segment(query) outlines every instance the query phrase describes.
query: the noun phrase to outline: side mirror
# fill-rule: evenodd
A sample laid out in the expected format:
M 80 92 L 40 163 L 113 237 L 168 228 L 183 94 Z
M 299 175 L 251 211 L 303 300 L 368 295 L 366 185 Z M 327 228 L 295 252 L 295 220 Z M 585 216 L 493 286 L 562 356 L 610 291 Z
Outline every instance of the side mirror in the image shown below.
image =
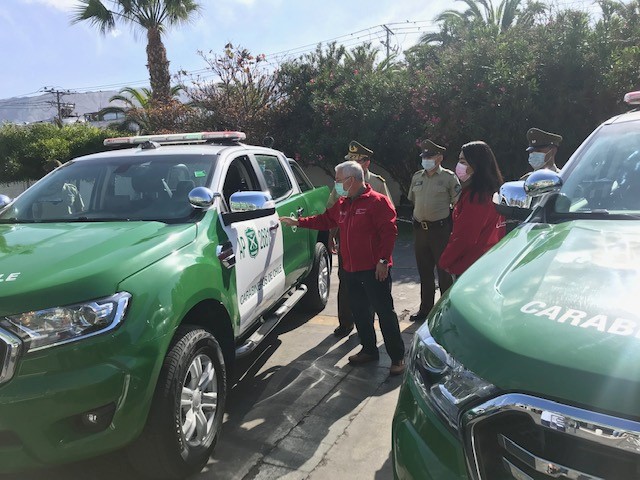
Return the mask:
M 213 204 L 214 200 L 220 194 L 214 194 L 209 188 L 203 187 L 196 187 L 189 192 L 188 197 L 189 201 L 193 207 L 200 209 L 205 209 L 209 208 Z
M 541 169 L 530 174 L 524 183 L 524 190 L 529 197 L 538 197 L 551 192 L 555 192 L 559 191 L 563 184 L 562 179 L 556 172 L 546 169 Z
M 9 197 L 5 195 L 0 194 L 0 209 L 4 208 L 6 206 L 12 202 L 12 199 Z
M 243 191 L 241 192 L 237 192 L 231 195 L 230 200 L 230 210 L 235 213 L 269 209 L 275 208 L 275 204 L 269 192 L 253 191 Z
M 504 183 L 500 188 L 500 191 L 494 194 L 493 200 L 496 210 L 507 219 L 521 221 L 526 219 L 531 213 L 530 203 L 531 199 L 527 195 L 524 188 L 524 181 L 512 181 Z

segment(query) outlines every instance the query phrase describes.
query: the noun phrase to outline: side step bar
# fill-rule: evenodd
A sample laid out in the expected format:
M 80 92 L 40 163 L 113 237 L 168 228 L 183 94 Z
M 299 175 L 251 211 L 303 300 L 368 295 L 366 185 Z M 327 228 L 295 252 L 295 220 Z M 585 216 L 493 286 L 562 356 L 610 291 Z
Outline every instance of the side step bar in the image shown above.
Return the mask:
M 273 312 L 268 314 L 262 318 L 262 323 L 254 333 L 241 345 L 235 348 L 236 358 L 241 358 L 251 353 L 277 325 L 280 321 L 307 292 L 307 287 L 304 285 L 300 285 L 296 288 L 291 290 L 285 298 L 284 302 Z

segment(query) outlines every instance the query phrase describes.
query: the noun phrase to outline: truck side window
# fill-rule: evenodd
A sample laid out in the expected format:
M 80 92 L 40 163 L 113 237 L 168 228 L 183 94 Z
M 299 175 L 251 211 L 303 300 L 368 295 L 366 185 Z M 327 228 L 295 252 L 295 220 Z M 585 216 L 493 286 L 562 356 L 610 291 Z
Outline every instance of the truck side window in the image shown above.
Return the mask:
M 310 190 L 314 188 L 313 185 L 304 172 L 300 166 L 293 160 L 288 160 L 295 178 L 297 182 L 301 192 L 305 192 Z
M 272 198 L 276 199 L 286 196 L 292 189 L 292 185 L 288 175 L 279 158 L 273 155 L 257 154 L 256 159 L 262 171 Z
M 234 193 L 240 191 L 260 191 L 261 189 L 255 173 L 247 156 L 243 156 L 235 159 L 231 162 L 227 171 L 223 185 L 223 197 L 229 206 L 230 196 Z

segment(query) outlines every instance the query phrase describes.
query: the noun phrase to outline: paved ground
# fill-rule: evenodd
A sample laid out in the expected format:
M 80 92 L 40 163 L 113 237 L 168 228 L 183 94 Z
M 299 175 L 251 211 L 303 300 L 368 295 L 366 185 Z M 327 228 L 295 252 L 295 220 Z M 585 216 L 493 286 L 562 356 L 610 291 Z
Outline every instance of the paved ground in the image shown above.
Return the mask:
M 227 410 L 221 439 L 208 466 L 192 480 L 217 479 L 251 480 L 283 478 L 288 480 L 349 478 L 354 479 L 392 479 L 390 454 L 391 442 L 391 421 L 397 398 L 401 378 L 388 376 L 390 360 L 382 347 L 380 363 L 357 367 L 350 366 L 346 358 L 360 349 L 356 333 L 342 340 L 336 340 L 331 333 L 337 325 L 336 291 L 337 276 L 334 268 L 330 303 L 320 316 L 311 317 L 293 312 L 251 356 L 240 363 L 235 384 L 227 401 Z M 417 309 L 419 301 L 419 287 L 411 241 L 405 235 L 398 240 L 394 254 L 393 288 L 396 310 L 399 315 L 405 343 L 409 347 L 415 328 L 408 320 L 409 314 Z M 117 454 L 64 467 L 3 478 L 12 480 L 113 479 L 124 480 L 138 478 L 134 473 L 121 466 Z

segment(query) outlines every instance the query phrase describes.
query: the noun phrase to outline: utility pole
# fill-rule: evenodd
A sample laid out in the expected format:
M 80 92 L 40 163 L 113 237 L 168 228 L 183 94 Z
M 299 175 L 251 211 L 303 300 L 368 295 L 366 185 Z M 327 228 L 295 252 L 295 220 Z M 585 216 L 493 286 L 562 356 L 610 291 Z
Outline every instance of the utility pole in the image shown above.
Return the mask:
M 386 58 L 388 61 L 390 54 L 390 35 L 394 35 L 393 31 L 390 30 L 386 25 L 382 25 L 386 32 L 386 42 L 382 42 L 384 46 L 385 44 L 386 50 Z
M 70 108 L 72 109 L 76 106 L 73 104 L 63 103 L 61 98 L 65 95 L 76 93 L 69 90 L 60 90 L 53 87 L 44 87 L 42 90 L 47 93 L 55 94 L 55 100 L 49 102 L 49 104 L 56 107 L 57 111 L 57 118 L 60 125 L 62 125 L 63 112 L 68 114 Z

